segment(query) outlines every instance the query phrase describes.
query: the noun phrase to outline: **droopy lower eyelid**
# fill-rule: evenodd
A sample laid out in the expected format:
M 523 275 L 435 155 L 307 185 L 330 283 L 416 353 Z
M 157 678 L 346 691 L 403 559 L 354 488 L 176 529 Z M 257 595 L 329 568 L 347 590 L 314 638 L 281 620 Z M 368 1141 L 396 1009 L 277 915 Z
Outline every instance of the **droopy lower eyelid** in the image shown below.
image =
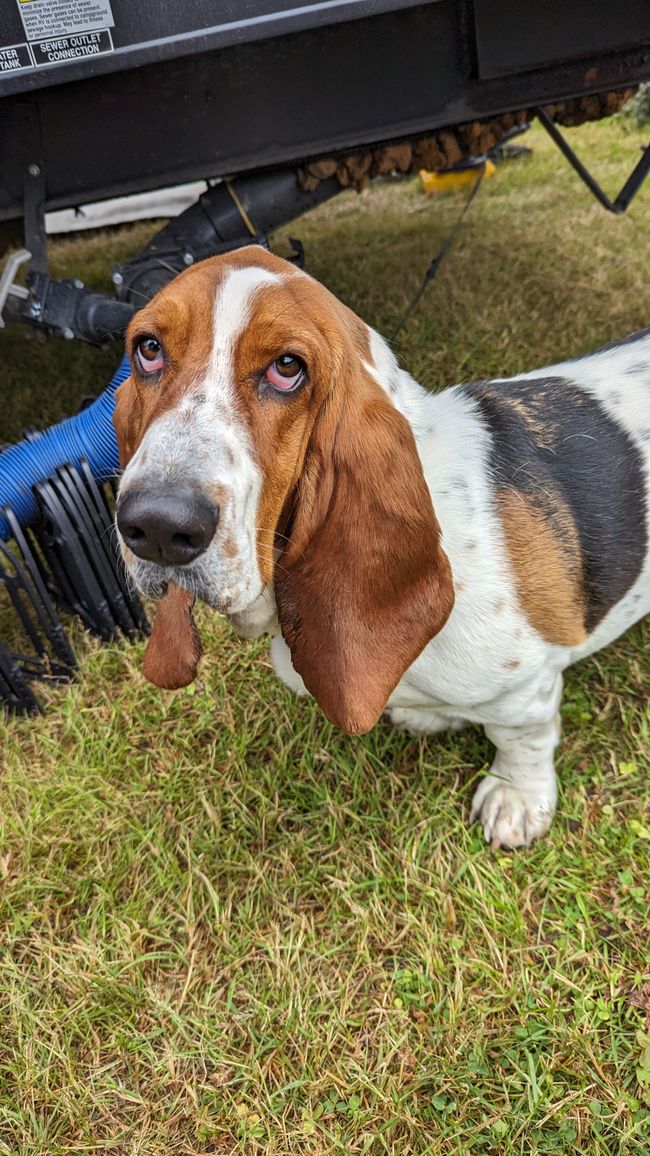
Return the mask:
M 157 377 L 165 367 L 165 357 L 163 349 L 158 339 L 149 334 L 138 339 L 133 350 L 133 359 L 138 372 L 146 376 Z
M 299 386 L 305 378 L 306 370 L 302 360 L 286 353 L 278 358 L 269 365 L 265 372 L 265 380 L 274 390 L 282 392 L 289 392 Z M 285 358 L 290 361 L 290 366 L 282 367 L 281 363 Z M 284 373 L 282 368 L 289 368 L 294 368 L 292 373 Z

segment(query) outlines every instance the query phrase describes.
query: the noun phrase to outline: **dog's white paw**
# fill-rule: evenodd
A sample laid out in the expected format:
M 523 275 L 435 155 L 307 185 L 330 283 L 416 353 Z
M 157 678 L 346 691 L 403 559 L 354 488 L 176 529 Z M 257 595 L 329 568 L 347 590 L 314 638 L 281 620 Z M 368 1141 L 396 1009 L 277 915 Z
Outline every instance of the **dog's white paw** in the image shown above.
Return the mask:
M 549 829 L 554 815 L 556 803 L 554 784 L 541 784 L 536 787 L 523 788 L 514 786 L 489 773 L 480 783 L 473 797 L 470 818 L 471 822 L 477 821 L 481 822 L 486 842 L 490 843 L 493 850 L 501 848 L 513 848 L 530 845 L 533 840 L 544 835 Z
M 385 710 L 385 715 L 396 728 L 415 734 L 437 734 L 448 730 L 455 731 L 461 730 L 467 725 L 464 720 L 452 718 L 436 711 L 422 708 L 412 708 L 390 707 Z

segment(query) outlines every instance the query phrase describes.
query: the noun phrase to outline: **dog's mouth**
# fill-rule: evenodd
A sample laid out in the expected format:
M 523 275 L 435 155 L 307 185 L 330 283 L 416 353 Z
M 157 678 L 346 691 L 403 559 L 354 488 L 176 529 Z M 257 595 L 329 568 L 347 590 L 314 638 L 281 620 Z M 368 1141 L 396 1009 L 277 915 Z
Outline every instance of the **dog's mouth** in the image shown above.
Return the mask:
M 143 671 L 146 678 L 155 685 L 165 689 L 178 689 L 188 685 L 196 678 L 203 649 L 193 614 L 196 601 L 200 600 L 218 612 L 227 615 L 237 614 L 248 609 L 263 592 L 260 588 L 252 599 L 240 588 L 215 590 L 196 569 L 166 569 L 154 567 L 142 575 L 133 575 L 142 592 L 156 601 L 154 620 L 144 657 Z
M 203 600 L 206 585 L 205 576 L 201 574 L 199 567 L 183 567 L 163 566 L 153 562 L 142 561 L 132 556 L 127 561 L 128 571 L 137 589 L 144 597 L 159 601 L 167 594 L 170 583 L 185 589 L 195 597 Z
M 143 669 L 146 678 L 157 686 L 166 689 L 178 689 L 191 683 L 196 677 L 203 646 L 193 616 L 195 601 L 201 601 L 217 612 L 227 616 L 243 614 L 262 594 L 263 584 L 213 566 L 204 557 L 184 566 L 164 566 L 138 558 L 129 551 L 125 551 L 125 563 L 133 583 L 142 595 L 156 602 L 151 634 L 145 651 Z
M 153 563 L 136 560 L 129 561 L 128 569 L 135 586 L 143 596 L 158 602 L 165 598 L 171 586 L 183 589 L 195 600 L 203 602 L 219 613 L 226 615 L 244 612 L 261 593 L 261 584 L 251 591 L 251 583 L 234 576 L 224 578 L 221 574 L 217 580 L 201 562 L 183 567 L 163 567 Z

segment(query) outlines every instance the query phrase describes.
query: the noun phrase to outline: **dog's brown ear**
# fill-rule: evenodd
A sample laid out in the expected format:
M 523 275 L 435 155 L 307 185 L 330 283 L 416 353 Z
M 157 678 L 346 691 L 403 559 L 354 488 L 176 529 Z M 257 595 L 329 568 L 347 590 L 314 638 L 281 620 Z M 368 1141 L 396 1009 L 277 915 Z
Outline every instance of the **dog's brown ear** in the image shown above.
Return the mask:
M 118 388 L 115 395 L 115 405 L 113 413 L 113 423 L 117 439 L 120 467 L 123 472 L 138 446 L 142 416 L 142 403 L 133 378 L 129 376 Z
M 159 601 L 151 634 L 144 655 L 143 671 L 146 678 L 155 685 L 165 689 L 178 689 L 189 684 L 195 679 L 202 652 L 201 641 L 192 616 L 192 611 L 195 599 L 188 591 L 170 582 L 165 596 Z
M 440 544 L 440 534 L 410 426 L 364 369 L 326 400 L 313 427 L 288 529 L 289 540 L 276 565 L 275 588 L 282 633 L 291 651 L 293 665 L 330 720 L 350 733 L 363 733 L 376 723 L 398 681 L 427 643 L 443 627 L 451 611 L 454 598 L 450 567 Z

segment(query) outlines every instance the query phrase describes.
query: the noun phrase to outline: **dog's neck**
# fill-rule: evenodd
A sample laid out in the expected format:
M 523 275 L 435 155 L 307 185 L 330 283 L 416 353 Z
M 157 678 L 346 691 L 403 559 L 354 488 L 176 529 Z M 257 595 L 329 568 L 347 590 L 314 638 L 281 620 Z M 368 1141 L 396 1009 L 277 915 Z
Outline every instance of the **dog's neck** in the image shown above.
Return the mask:
M 417 382 L 407 371 L 401 368 L 397 359 L 386 340 L 374 330 L 369 328 L 371 361 L 365 363 L 365 367 L 374 379 L 384 390 L 397 410 L 407 419 L 419 448 L 431 436 L 434 417 L 436 395 Z

